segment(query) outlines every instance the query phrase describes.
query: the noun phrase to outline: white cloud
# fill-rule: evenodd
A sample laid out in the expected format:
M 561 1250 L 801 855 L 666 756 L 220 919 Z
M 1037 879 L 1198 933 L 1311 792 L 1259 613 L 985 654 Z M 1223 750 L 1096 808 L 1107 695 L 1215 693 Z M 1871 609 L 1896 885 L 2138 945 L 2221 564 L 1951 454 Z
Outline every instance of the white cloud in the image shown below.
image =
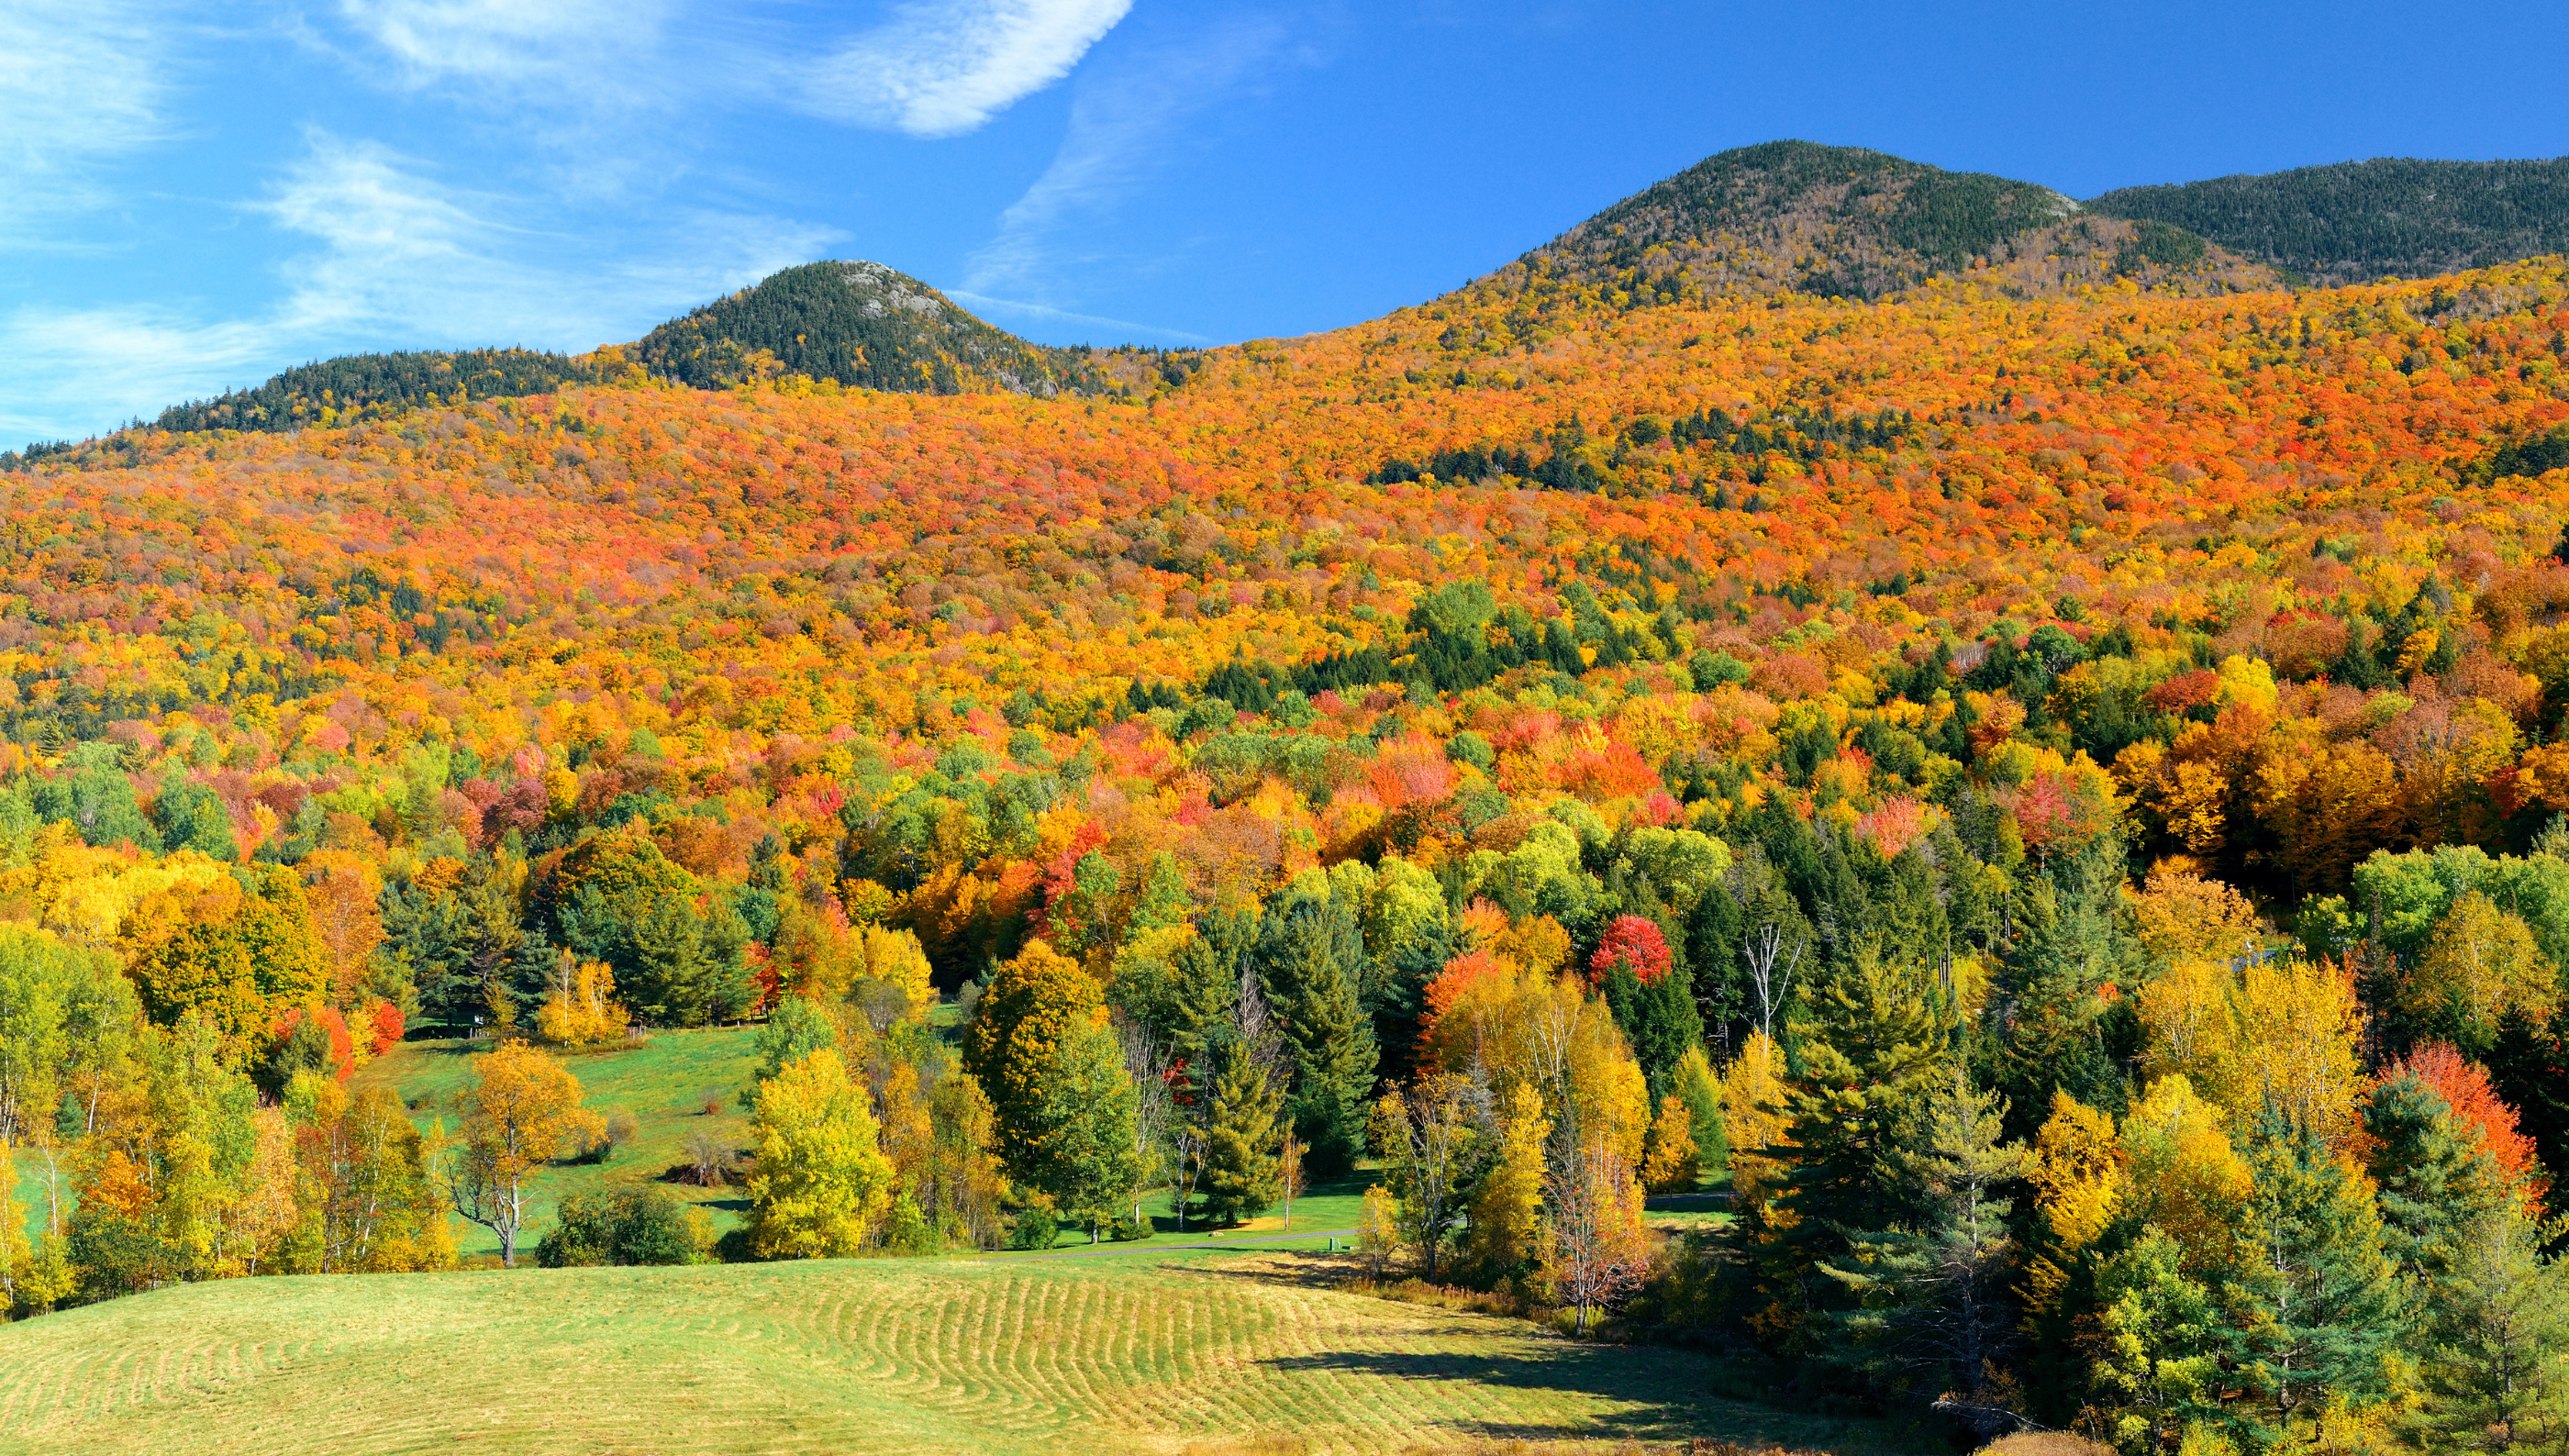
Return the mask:
M 286 292 L 275 306 L 257 317 L 207 322 L 170 309 L 24 310 L 0 328 L 0 449 L 25 438 L 88 435 L 179 402 L 250 383 L 305 359 L 373 348 L 515 345 L 572 351 L 633 338 L 668 316 L 827 250 L 835 231 L 787 219 L 701 210 L 678 212 L 629 237 L 555 231 L 510 219 L 545 216 L 543 200 L 445 187 L 414 161 L 377 145 L 314 134 L 306 154 L 259 209 L 281 229 L 313 244 L 281 262 Z
M 156 7 L 138 0 L 9 0 L 0 6 L 0 196 L 6 197 L 11 220 L 0 220 L 0 234 L 43 215 L 102 202 L 105 195 L 88 171 L 105 160 L 153 143 L 165 134 L 167 90 Z
M 459 80 L 486 83 L 601 83 L 628 75 L 650 55 L 671 9 L 670 0 L 340 0 L 340 15 L 390 56 L 410 85 Z
M 924 137 L 952 136 L 974 130 L 1013 103 L 1060 80 L 1130 10 L 1131 0 L 965 0 L 961 3 L 901 5 L 892 21 L 855 39 L 811 71 L 808 104 L 822 115 Z
M 1067 239 L 1081 224 L 1098 220 L 1160 167 L 1169 140 L 1187 118 L 1210 104 L 1277 49 L 1285 37 L 1271 23 L 1233 25 L 1196 38 L 1186 47 L 1130 57 L 1112 73 L 1085 75 L 1073 99 L 1065 138 L 1047 170 L 1001 214 L 995 236 L 969 256 L 964 287 L 977 293 L 1046 294 L 1066 275 L 1100 259 Z

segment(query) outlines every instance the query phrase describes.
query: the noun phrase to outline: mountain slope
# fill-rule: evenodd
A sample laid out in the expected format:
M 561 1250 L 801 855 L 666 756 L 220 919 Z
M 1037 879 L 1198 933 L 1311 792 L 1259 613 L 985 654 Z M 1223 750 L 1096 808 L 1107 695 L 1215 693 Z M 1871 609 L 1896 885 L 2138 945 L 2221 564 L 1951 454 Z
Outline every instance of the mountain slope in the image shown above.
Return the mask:
M 2139 186 L 2108 192 L 2084 204 L 2096 213 L 2172 224 L 2320 283 L 2359 281 L 2385 275 L 2427 276 L 2569 250 L 2569 160 L 2470 162 L 2376 159 L 2256 176 L 2242 175 L 2188 183 Z
M 752 378 L 799 374 L 869 389 L 946 394 L 993 390 L 1042 396 L 1105 389 L 1106 377 L 1090 360 L 1089 351 L 1036 345 L 984 323 L 917 279 L 875 262 L 829 260 L 794 267 L 652 330 L 630 353 L 650 373 L 705 388 L 718 388 Z
M 1037 395 L 1143 392 L 1184 378 L 1185 364 L 1152 351 L 1120 350 L 1109 353 L 1038 345 L 984 323 L 916 278 L 873 262 L 831 260 L 793 267 L 657 327 L 639 342 L 575 356 L 518 348 L 346 355 L 286 370 L 257 386 L 172 407 L 157 418 L 157 429 L 175 432 L 222 429 L 276 431 L 380 417 L 417 407 L 532 395 L 612 378 L 638 364 L 644 373 L 711 390 L 750 380 L 799 374 L 855 388 L 944 394 L 991 391 Z M 40 458 L 56 447 L 36 447 L 25 458 Z
M 2267 283 L 2263 277 L 2233 277 L 2236 261 L 2173 228 L 2151 229 L 2081 218 L 2079 204 L 2053 189 L 1987 174 L 1952 172 L 1873 151 L 1783 141 L 1724 152 L 1608 208 L 1484 281 L 1518 285 L 1545 282 L 1621 290 L 1638 303 L 1668 296 L 1798 293 L 1871 299 L 1976 265 L 2004 268 L 2013 291 L 2040 294 L 2123 276 L 2181 292 Z
M 550 392 L 566 384 L 595 382 L 598 371 L 588 362 L 553 353 L 519 349 L 419 351 L 344 356 L 291 368 L 252 388 L 169 408 L 156 421 L 159 429 L 177 432 L 223 429 L 275 431 L 361 418 L 420 406 Z

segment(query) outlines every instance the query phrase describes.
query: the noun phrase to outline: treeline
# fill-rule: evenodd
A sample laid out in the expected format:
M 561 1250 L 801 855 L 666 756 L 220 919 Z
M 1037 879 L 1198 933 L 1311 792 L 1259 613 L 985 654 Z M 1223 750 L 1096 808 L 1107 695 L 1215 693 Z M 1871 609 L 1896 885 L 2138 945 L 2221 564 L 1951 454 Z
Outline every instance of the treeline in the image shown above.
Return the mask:
M 595 382 L 599 372 L 590 364 L 558 354 L 521 349 L 405 352 L 343 356 L 290 369 L 252 388 L 169 408 L 156 420 L 156 429 L 175 432 L 228 430 L 272 432 L 390 417 L 421 407 L 554 392 L 565 385 Z

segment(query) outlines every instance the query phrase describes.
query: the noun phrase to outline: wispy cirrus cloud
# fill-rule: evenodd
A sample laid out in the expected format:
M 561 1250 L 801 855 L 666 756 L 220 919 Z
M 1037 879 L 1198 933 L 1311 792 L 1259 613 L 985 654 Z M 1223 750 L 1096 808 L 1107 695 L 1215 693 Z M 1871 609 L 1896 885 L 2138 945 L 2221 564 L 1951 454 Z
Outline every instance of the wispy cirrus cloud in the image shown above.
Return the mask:
M 1132 0 L 965 0 L 961 3 L 901 5 L 890 22 L 855 38 L 808 73 L 806 104 L 821 115 L 923 137 L 945 137 L 972 131 L 1017 101 L 1062 79 L 1130 10 Z
M 19 311 L 0 330 L 0 440 L 94 433 L 131 417 L 151 418 L 168 405 L 255 381 L 294 362 L 399 339 L 403 348 L 517 345 L 572 351 L 632 338 L 667 316 L 827 249 L 835 230 L 778 217 L 684 208 L 620 235 L 546 226 L 543 198 L 447 185 L 423 163 L 381 146 L 316 132 L 270 195 L 251 208 L 303 243 L 278 264 L 288 286 L 274 307 L 248 319 L 207 320 L 168 306 Z
M 167 16 L 146 0 L 12 0 L 0 9 L 0 193 L 9 203 L 0 218 L 0 237 L 17 244 L 41 239 L 25 225 L 105 201 L 109 194 L 92 171 L 107 160 L 163 140 L 171 127 L 165 112 L 169 91 L 163 42 Z
M 339 16 L 391 63 L 396 82 L 413 86 L 450 82 L 624 90 L 661 63 L 658 51 L 663 29 L 676 13 L 677 0 L 339 0 Z
M 1059 294 L 1069 280 L 1096 267 L 1124 242 L 1082 235 L 1110 217 L 1116 205 L 1146 183 L 1165 162 L 1169 146 L 1192 118 L 1272 60 L 1287 42 L 1284 28 L 1269 19 L 1220 24 L 1186 43 L 1123 56 L 1111 70 L 1084 75 L 1074 95 L 1065 138 L 1046 171 L 1001 214 L 993 237 L 967 257 L 964 289 L 985 304 L 1024 315 L 1065 317 Z M 1183 340 L 1174 330 L 1141 328 Z
M 446 85 L 513 90 L 524 99 L 629 103 L 648 98 L 776 105 L 836 121 L 926 138 L 968 134 L 1017 101 L 1062 79 L 1130 11 L 1131 0 L 900 0 L 878 24 L 818 47 L 765 40 L 757 26 L 702 0 L 338 0 L 340 18 L 366 42 L 374 64 L 389 63 L 388 79 L 407 87 Z

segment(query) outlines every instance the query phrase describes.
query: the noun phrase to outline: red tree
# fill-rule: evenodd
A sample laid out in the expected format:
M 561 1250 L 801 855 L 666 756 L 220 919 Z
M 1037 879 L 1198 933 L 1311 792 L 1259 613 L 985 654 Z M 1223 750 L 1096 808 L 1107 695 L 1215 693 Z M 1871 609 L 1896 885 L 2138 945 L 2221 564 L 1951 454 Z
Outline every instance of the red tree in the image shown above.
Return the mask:
M 1630 969 L 1641 983 L 1650 984 L 1666 975 L 1672 967 L 1672 956 L 1656 923 L 1641 916 L 1628 914 L 1617 917 L 1610 925 L 1590 961 L 1591 983 L 1602 983 L 1619 963 Z

